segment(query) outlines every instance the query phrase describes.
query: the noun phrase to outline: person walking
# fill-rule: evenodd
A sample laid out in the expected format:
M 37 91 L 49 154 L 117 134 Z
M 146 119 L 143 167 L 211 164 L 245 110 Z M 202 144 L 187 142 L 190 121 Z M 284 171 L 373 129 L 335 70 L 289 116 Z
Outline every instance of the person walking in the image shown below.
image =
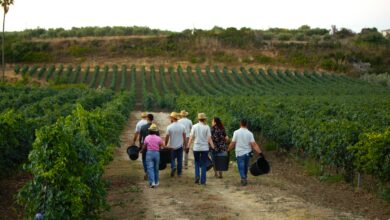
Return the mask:
M 172 149 L 171 154 L 171 177 L 175 177 L 174 176 L 177 169 L 177 175 L 180 177 L 182 174 L 183 149 L 183 145 L 186 137 L 185 130 L 184 126 L 183 126 L 179 123 L 178 122 L 178 113 L 174 112 L 173 111 L 170 115 L 171 123 L 167 128 L 166 136 L 165 141 L 165 145 Z
M 215 147 L 215 149 L 211 151 L 211 155 L 213 162 L 213 164 L 215 164 L 215 157 L 220 156 L 227 156 L 227 143 L 229 138 L 226 134 L 226 132 L 222 122 L 220 118 L 216 117 L 214 117 L 212 121 L 211 133 L 211 137 Z M 215 165 L 214 167 L 215 177 L 220 178 L 222 178 L 222 171 L 217 171 L 215 167 Z
M 187 118 L 188 114 L 189 113 L 184 110 L 180 111 L 181 119 L 177 121 L 185 127 L 186 138 L 184 144 L 184 146 L 187 146 L 189 139 L 191 130 L 193 125 L 191 120 Z M 188 169 L 188 159 L 189 149 L 186 148 L 184 154 L 184 168 L 187 169 Z
M 137 122 L 135 132 L 135 134 L 133 138 L 133 145 L 135 145 L 137 140 L 138 139 L 140 134 L 141 128 L 143 125 L 147 124 L 147 114 L 146 112 L 142 112 L 141 115 L 141 120 Z M 141 139 L 139 139 L 139 143 L 141 143 Z M 140 146 L 139 146 L 140 148 L 142 147 Z
M 145 175 L 144 176 L 144 180 L 148 180 L 147 164 L 146 159 L 146 155 L 147 149 L 143 147 L 145 139 L 149 134 L 149 128 L 152 124 L 154 120 L 154 115 L 152 114 L 147 114 L 146 118 L 147 122 L 146 124 L 142 125 L 141 129 L 140 130 L 140 146 L 144 149 L 142 152 L 142 161 Z M 155 133 L 159 136 L 160 135 L 158 131 Z
M 236 157 L 237 161 L 238 169 L 241 179 L 241 185 L 246 187 L 247 183 L 247 176 L 249 164 L 249 161 L 252 155 L 252 150 L 259 154 L 262 152 L 260 148 L 257 143 L 256 143 L 252 132 L 247 129 L 247 119 L 241 119 L 240 123 L 240 127 L 238 130 L 234 131 L 232 141 L 229 146 L 228 151 L 229 151 L 235 148 Z
M 212 149 L 216 148 L 215 147 L 213 142 L 211 138 L 211 134 L 210 127 L 206 123 L 207 116 L 203 113 L 198 113 L 198 123 L 193 126 L 191 130 L 190 135 L 189 141 L 187 145 L 188 150 L 192 141 L 194 141 L 193 151 L 195 164 L 195 183 L 197 184 L 206 185 L 206 169 L 208 157 L 209 147 L 209 143 Z
M 144 140 L 142 151 L 146 151 L 146 158 L 147 170 L 149 182 L 149 186 L 152 188 L 158 187 L 159 183 L 159 169 L 160 155 L 159 151 L 160 149 L 165 147 L 165 146 L 162 139 L 160 138 L 158 134 L 159 132 L 157 127 L 156 124 L 151 124 L 148 129 L 149 133 Z

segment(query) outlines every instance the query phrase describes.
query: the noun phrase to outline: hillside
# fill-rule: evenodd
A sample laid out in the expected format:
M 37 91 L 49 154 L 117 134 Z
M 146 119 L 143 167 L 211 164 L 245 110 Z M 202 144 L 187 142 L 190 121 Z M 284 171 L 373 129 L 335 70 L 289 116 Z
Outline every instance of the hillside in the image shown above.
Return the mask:
M 325 29 L 313 28 L 304 25 L 298 29 L 285 29 L 273 28 L 266 30 L 254 30 L 246 28 L 239 29 L 231 28 L 224 29 L 217 27 L 210 30 L 186 30 L 182 32 L 171 32 L 156 30 L 152 31 L 146 30 L 137 32 L 125 29 L 111 28 L 85 28 L 66 30 L 48 30 L 40 29 L 9 33 L 7 34 L 6 49 L 6 56 L 9 63 L 89 63 L 106 64 L 107 61 L 121 65 L 132 63 L 136 64 L 155 65 L 163 64 L 174 65 L 180 63 L 204 66 L 209 65 L 220 65 L 232 67 L 238 67 L 244 65 L 250 65 L 258 67 L 288 68 L 344 73 L 351 75 L 360 75 L 364 73 L 379 73 L 390 72 L 390 46 L 389 39 L 385 38 L 374 28 L 366 28 L 359 33 L 355 33 L 345 28 L 331 32 Z

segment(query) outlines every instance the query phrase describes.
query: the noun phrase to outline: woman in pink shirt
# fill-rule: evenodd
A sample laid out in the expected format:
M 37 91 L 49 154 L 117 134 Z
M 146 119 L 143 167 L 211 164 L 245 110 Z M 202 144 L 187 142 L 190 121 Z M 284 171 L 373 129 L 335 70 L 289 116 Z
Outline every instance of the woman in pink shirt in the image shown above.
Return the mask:
M 157 135 L 158 131 L 156 124 L 151 124 L 151 125 L 148 130 L 149 130 L 149 135 L 145 138 L 144 142 L 144 146 L 147 150 L 146 157 L 147 170 L 148 174 L 149 182 L 150 187 L 153 188 L 157 187 L 159 184 L 159 168 L 160 154 L 159 152 L 160 148 L 164 147 L 164 144 L 162 139 Z

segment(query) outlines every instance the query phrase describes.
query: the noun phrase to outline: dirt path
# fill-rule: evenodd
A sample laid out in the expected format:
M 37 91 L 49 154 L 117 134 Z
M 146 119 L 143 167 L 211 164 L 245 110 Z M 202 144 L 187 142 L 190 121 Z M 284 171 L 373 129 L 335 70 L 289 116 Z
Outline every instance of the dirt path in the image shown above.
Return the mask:
M 105 177 L 111 184 L 108 190 L 108 198 L 111 209 L 103 215 L 103 219 L 361 219 L 359 216 L 317 205 L 304 199 L 293 192 L 290 188 L 299 186 L 290 186 L 288 182 L 282 180 L 272 174 L 255 178 L 251 176 L 247 187 L 240 187 L 239 182 L 239 177 L 235 163 L 231 164 L 229 171 L 225 173 L 223 179 L 214 179 L 213 172 L 209 171 L 207 179 L 207 186 L 201 186 L 194 184 L 194 172 L 192 162 L 190 160 L 189 169 L 185 170 L 181 178 L 170 178 L 168 168 L 160 172 L 160 186 L 156 189 L 149 189 L 147 181 L 143 181 L 143 173 L 141 161 L 130 161 L 126 153 L 126 149 L 131 143 L 137 118 L 141 112 L 132 112 L 129 122 L 122 136 L 122 147 L 116 150 L 114 160 L 106 169 Z M 161 136 L 165 136 L 164 131 L 169 122 L 167 113 L 154 113 L 157 123 L 163 132 Z

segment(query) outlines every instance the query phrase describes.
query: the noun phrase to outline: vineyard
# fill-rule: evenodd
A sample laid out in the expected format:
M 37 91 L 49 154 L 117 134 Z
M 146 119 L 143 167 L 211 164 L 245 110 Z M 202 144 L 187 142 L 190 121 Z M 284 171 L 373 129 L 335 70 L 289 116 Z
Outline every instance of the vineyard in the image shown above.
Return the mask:
M 237 127 L 240 118 L 248 119 L 251 130 L 259 133 L 263 138 L 276 142 L 281 150 L 294 152 L 298 158 L 313 158 L 321 164 L 323 175 L 334 170 L 344 176 L 347 181 L 354 182 L 362 173 L 372 175 L 385 185 L 390 182 L 390 87 L 374 85 L 358 79 L 336 74 L 303 71 L 244 68 L 176 66 L 107 66 L 38 65 L 24 66 L 15 65 L 14 70 L 15 74 L 48 82 L 56 86 L 48 88 L 35 88 L 0 85 L 0 131 L 1 143 L 0 169 L 11 171 L 26 163 L 25 168 L 33 175 L 33 179 L 19 193 L 18 202 L 25 207 L 27 217 L 43 211 L 49 219 L 74 219 L 97 218 L 106 205 L 104 185 L 101 179 L 104 167 L 111 159 L 113 146 L 118 145 L 120 132 L 132 108 L 137 104 L 146 110 L 161 108 L 169 110 L 187 109 L 192 117 L 202 111 L 208 115 L 221 117 L 230 136 Z M 2 178 L 10 174 L 2 172 Z M 63 84 L 85 84 L 81 85 L 67 85 Z

